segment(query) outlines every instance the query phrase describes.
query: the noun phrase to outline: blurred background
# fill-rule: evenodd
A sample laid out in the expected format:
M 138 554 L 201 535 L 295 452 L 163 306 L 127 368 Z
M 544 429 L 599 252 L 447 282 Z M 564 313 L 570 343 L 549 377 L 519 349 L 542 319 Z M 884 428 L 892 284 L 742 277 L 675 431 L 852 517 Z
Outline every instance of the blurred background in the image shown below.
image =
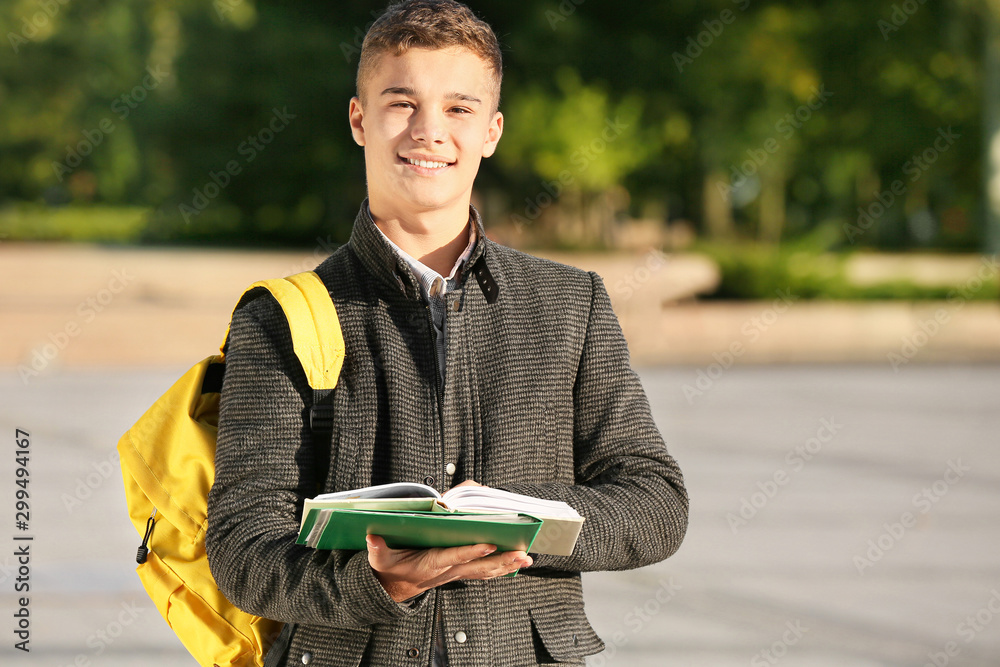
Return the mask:
M 504 49 L 504 135 L 496 155 L 483 163 L 473 196 L 492 239 L 602 274 L 668 445 L 687 475 L 692 497 L 691 533 L 676 557 L 637 572 L 588 575 L 588 614 L 609 648 L 593 665 L 1000 665 L 1000 525 L 1000 373 L 1000 2 L 994 0 L 605 2 L 598 0 L 469 2 L 495 28 Z M 131 572 L 137 537 L 128 523 L 114 448 L 118 438 L 177 376 L 219 343 L 237 296 L 253 280 L 311 269 L 346 239 L 365 190 L 363 157 L 345 122 L 364 33 L 385 3 L 248 0 L 4 0 L 0 10 L 0 424 L 32 436 L 32 644 L 23 654 L 1 622 L 3 664 L 192 665 Z M 14 628 L 16 558 L 0 558 L 0 616 Z M 0 461 L 4 501 L 14 537 L 14 456 Z

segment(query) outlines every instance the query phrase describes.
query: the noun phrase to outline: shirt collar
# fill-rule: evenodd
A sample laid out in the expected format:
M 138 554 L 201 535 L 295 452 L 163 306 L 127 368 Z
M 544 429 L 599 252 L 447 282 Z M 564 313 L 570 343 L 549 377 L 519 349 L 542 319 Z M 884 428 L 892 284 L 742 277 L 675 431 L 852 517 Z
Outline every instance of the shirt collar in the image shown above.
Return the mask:
M 352 254 L 378 282 L 401 291 L 407 299 L 423 299 L 422 288 L 409 267 L 378 230 L 368 211 L 368 200 L 364 199 L 359 208 L 347 246 Z M 486 294 L 487 287 L 483 286 L 488 272 L 485 261 L 492 243 L 486 235 L 480 214 L 476 208 L 470 204 L 470 218 L 476 234 L 476 243 L 471 255 L 457 274 L 456 283 L 462 284 L 473 271 L 473 267 L 479 267 L 474 274 Z M 497 296 L 491 295 L 494 301 Z
M 447 278 L 424 264 L 404 251 L 396 244 L 376 225 L 380 235 L 407 265 L 419 283 L 425 297 L 439 297 L 447 291 L 448 283 L 454 280 L 463 265 L 470 257 L 476 245 L 476 226 L 471 223 L 471 218 L 467 224 L 469 240 L 463 252 L 458 258 Z M 368 216 L 374 220 L 368 207 Z

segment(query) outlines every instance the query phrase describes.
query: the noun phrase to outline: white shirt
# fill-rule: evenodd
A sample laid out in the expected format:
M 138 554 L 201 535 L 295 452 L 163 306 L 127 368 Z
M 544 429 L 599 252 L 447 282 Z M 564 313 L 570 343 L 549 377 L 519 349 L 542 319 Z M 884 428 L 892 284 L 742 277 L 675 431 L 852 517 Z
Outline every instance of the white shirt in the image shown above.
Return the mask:
M 467 261 L 474 249 L 477 238 L 476 229 L 471 220 L 468 224 L 469 234 L 469 241 L 464 251 L 458 258 L 447 278 L 430 268 L 401 249 L 379 229 L 380 232 L 390 246 L 407 265 L 420 285 L 422 294 L 431 311 L 433 325 L 435 330 L 435 340 L 439 373 L 443 383 L 445 374 L 446 344 L 446 331 L 445 322 L 447 309 L 445 300 L 447 293 L 457 287 L 457 276 L 462 265 Z

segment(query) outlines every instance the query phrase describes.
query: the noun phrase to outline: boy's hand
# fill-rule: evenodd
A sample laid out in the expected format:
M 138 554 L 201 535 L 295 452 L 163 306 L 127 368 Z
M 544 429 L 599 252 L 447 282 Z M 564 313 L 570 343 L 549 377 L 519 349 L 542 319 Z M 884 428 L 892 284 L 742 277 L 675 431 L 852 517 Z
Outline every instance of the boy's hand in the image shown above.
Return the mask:
M 366 537 L 369 562 L 382 586 L 396 602 L 402 602 L 437 586 L 460 579 L 490 579 L 508 574 L 532 564 L 532 559 L 524 551 L 496 552 L 495 545 L 483 544 L 445 548 L 413 549 L 392 549 L 386 546 L 384 539 L 378 536 L 370 535 Z
M 496 552 L 495 545 L 483 544 L 446 548 L 412 549 L 392 549 L 386 546 L 384 539 L 378 536 L 370 535 L 366 538 L 369 562 L 382 586 L 396 602 L 402 602 L 437 586 L 460 579 L 489 579 L 505 575 L 532 564 L 532 559 L 524 551 Z M 483 486 L 472 480 L 467 480 L 455 486 Z

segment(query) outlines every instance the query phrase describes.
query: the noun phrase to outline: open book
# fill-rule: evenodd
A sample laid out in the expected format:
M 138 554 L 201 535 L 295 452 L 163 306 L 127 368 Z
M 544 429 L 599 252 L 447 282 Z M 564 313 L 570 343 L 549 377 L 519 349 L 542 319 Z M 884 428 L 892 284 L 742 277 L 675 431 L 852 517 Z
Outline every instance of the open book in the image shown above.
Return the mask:
M 394 483 L 354 490 L 320 495 L 305 501 L 298 543 L 321 548 L 364 548 L 364 534 L 386 536 L 388 546 L 457 546 L 461 544 L 493 543 L 503 550 L 525 550 L 540 554 L 571 555 L 585 519 L 564 502 L 536 498 L 488 487 L 466 486 L 453 488 L 442 495 L 430 486 L 414 483 Z M 360 546 L 325 546 L 333 542 L 326 533 L 334 534 L 341 529 L 357 532 L 360 523 L 365 523 L 365 532 L 360 533 Z M 530 532 L 533 539 L 524 539 Z

